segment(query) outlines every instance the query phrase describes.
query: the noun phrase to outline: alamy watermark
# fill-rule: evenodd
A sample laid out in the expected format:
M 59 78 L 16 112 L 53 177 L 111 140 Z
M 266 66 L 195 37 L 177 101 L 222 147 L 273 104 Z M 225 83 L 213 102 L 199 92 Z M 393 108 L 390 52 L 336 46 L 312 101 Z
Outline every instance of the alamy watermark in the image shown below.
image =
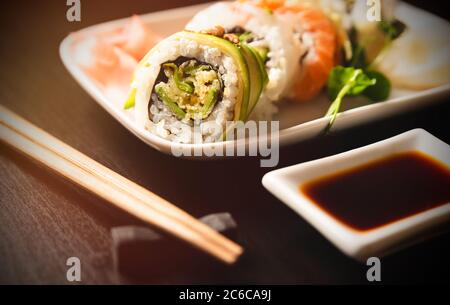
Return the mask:
M 369 282 L 380 282 L 381 280 L 381 262 L 379 258 L 377 257 L 369 257 L 366 262 L 367 266 L 370 266 L 366 273 L 366 277 Z
M 80 22 L 81 20 L 81 1 L 79 0 L 67 0 L 65 4 L 69 7 L 66 13 L 66 17 L 69 22 Z
M 66 270 L 66 277 L 67 281 L 72 282 L 81 282 L 81 262 L 79 258 L 77 257 L 69 257 L 66 261 L 66 266 L 70 267 Z
M 193 130 L 186 128 L 183 132 L 188 133 L 186 137 L 193 138 L 193 144 L 184 144 L 175 141 L 171 143 L 171 154 L 177 157 L 185 156 L 183 157 L 202 156 L 211 157 L 216 156 L 220 157 L 227 156 L 225 157 L 259 156 L 263 158 L 260 161 L 261 167 L 275 167 L 279 161 L 279 121 L 249 121 L 245 122 L 240 121 L 236 122 L 227 122 L 223 128 L 220 124 L 208 124 L 208 133 L 222 136 L 223 141 L 212 143 L 204 143 L 202 133 L 201 126 L 194 125 Z
M 368 8 L 366 15 L 368 21 L 371 22 L 377 22 L 381 21 L 381 1 L 379 0 L 366 0 L 366 5 Z
M 69 22 L 81 22 L 81 0 L 66 0 L 66 5 L 70 8 L 68 8 L 66 13 L 66 17 Z M 376 22 L 381 21 L 381 0 L 366 0 L 367 11 L 366 16 L 368 21 L 372 22 Z M 359 1 L 365 1 L 361 0 Z

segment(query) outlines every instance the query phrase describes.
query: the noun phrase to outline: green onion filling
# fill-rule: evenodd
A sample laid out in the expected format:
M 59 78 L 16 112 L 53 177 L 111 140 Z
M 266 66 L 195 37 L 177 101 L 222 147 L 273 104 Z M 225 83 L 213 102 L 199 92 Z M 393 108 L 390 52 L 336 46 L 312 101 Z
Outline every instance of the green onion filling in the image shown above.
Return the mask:
M 179 65 L 172 63 L 163 64 L 162 68 L 164 73 L 167 78 L 167 82 L 160 82 L 155 87 L 155 92 L 159 99 L 180 119 L 204 119 L 208 117 L 217 101 L 222 88 L 222 85 L 219 74 L 210 66 L 199 62 L 195 60 L 189 60 Z

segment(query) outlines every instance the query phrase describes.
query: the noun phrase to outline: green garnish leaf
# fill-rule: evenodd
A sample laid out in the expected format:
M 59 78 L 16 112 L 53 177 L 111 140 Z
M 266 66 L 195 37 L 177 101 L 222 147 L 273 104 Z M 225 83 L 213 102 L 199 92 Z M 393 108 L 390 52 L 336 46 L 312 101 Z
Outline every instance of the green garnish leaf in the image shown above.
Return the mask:
M 375 102 L 386 100 L 390 94 L 392 86 L 390 80 L 383 74 L 377 71 L 372 70 L 382 59 L 385 52 L 391 45 L 393 40 L 397 39 L 406 30 L 406 25 L 397 19 L 391 22 L 383 21 L 378 23 L 379 29 L 385 34 L 385 42 L 383 48 L 375 59 L 370 64 L 367 60 L 366 51 L 362 45 L 357 43 L 357 34 L 354 28 L 350 33 L 352 44 L 352 58 L 344 64 L 348 67 L 336 66 L 329 75 L 327 86 L 329 95 L 333 101 L 325 116 L 331 116 L 330 120 L 326 130 L 328 132 L 334 123 L 339 112 L 342 101 L 345 96 L 354 96 L 361 95 L 366 97 Z
M 325 117 L 331 117 L 327 129 L 328 132 L 334 123 L 339 112 L 342 101 L 345 96 L 355 96 L 360 94 L 367 88 L 376 84 L 376 79 L 366 75 L 362 69 L 356 69 L 352 67 L 348 67 L 336 66 L 330 74 L 328 81 L 328 89 L 330 97 L 333 101 L 326 114 Z
M 395 20 L 391 22 L 384 21 L 380 21 L 378 24 L 380 30 L 384 33 L 385 37 L 385 41 L 384 45 L 382 49 L 377 56 L 373 61 L 368 68 L 376 67 L 383 59 L 387 50 L 392 46 L 393 41 L 402 35 L 402 33 L 406 30 L 407 26 L 402 22 L 398 20 Z
M 327 85 L 330 98 L 334 101 L 345 86 L 351 83 L 351 86 L 347 90 L 346 95 L 353 96 L 359 95 L 362 92 L 369 86 L 374 85 L 376 81 L 370 78 L 360 69 L 356 69 L 352 67 L 348 67 L 336 66 L 331 72 L 329 76 Z M 357 78 L 353 80 L 354 76 Z
M 401 34 L 405 31 L 406 27 L 406 25 L 402 22 L 398 20 L 393 20 L 392 22 L 384 21 L 384 20 L 379 22 L 379 26 L 380 30 L 384 33 L 389 40 L 394 40 L 401 36 Z
M 352 47 L 352 58 L 346 63 L 346 67 L 347 66 L 353 67 L 361 69 L 365 69 L 368 66 L 366 52 L 364 47 L 358 44 L 353 44 Z
M 377 102 L 385 100 L 389 97 L 391 90 L 392 86 L 390 81 L 385 75 L 380 72 L 376 71 L 366 71 L 365 74 L 370 78 L 376 80 L 376 83 L 372 86 L 367 87 L 362 94 L 367 97 L 373 102 Z

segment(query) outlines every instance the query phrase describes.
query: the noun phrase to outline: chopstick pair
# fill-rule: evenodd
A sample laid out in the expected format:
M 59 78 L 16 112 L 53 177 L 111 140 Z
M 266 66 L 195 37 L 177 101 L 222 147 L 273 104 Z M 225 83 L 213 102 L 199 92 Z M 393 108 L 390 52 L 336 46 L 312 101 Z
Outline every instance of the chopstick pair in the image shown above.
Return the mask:
M 182 210 L 162 198 L 111 170 L 71 147 L 44 131 L 25 120 L 0 104 L 0 139 L 11 146 L 36 160 L 121 209 L 150 224 L 188 243 L 228 264 L 234 263 L 244 250 L 237 244 L 220 234 Z

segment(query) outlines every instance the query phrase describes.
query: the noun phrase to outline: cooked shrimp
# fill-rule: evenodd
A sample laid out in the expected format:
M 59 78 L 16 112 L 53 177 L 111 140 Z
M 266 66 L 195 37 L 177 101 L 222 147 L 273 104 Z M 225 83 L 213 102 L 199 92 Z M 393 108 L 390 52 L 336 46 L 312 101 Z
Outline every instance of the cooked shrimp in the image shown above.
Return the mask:
M 294 31 L 299 37 L 305 47 L 306 51 L 302 58 L 295 78 L 292 87 L 292 97 L 297 101 L 307 101 L 316 96 L 325 85 L 329 74 L 336 62 L 337 44 L 338 39 L 337 35 L 337 31 L 332 21 L 319 9 L 306 4 L 288 4 L 282 0 L 257 0 L 258 5 L 271 10 L 278 14 L 282 15 L 284 19 L 290 22 Z

